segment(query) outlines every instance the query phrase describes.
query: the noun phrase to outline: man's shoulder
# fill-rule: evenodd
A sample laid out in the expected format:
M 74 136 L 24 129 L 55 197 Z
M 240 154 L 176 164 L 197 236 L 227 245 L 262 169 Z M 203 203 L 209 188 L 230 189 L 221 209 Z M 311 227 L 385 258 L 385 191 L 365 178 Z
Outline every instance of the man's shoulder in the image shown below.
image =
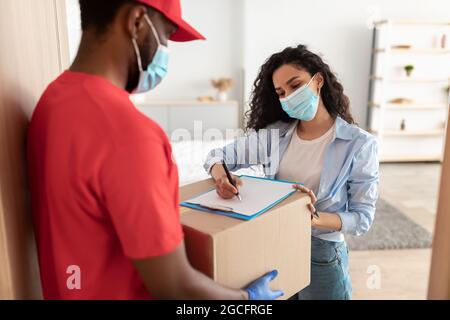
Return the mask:
M 98 77 L 88 77 L 83 78 L 76 74 L 71 77 L 63 74 L 51 83 L 44 92 L 33 114 L 32 123 L 40 123 L 39 127 L 48 127 L 58 120 L 60 126 L 63 122 L 67 124 L 66 129 L 71 128 L 83 135 L 98 134 L 99 132 L 113 140 L 131 143 L 134 140 L 150 140 L 160 144 L 166 144 L 168 140 L 164 132 L 156 122 L 146 116 L 138 110 L 130 99 L 130 95 L 125 91 Z

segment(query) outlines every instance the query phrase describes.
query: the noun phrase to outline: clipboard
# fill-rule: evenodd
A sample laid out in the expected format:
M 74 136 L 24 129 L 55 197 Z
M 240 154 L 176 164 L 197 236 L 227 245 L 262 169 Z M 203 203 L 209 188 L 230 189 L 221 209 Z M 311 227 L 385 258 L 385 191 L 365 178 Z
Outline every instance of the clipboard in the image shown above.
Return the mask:
M 236 199 L 224 200 L 219 198 L 214 188 L 181 203 L 181 206 L 209 213 L 221 215 L 248 221 L 253 219 L 263 214 L 293 194 L 298 192 L 291 186 L 298 183 L 289 181 L 264 178 L 245 175 L 238 176 L 243 180 L 244 184 L 240 191 L 242 198 L 242 204 L 236 202 Z M 245 206 L 245 201 L 255 201 L 259 191 L 263 191 L 269 197 L 262 197 L 259 195 L 254 207 L 244 213 L 235 208 Z M 211 201 L 204 202 L 206 198 Z M 248 190 L 243 189 L 248 185 Z M 253 205 L 252 203 L 249 207 Z

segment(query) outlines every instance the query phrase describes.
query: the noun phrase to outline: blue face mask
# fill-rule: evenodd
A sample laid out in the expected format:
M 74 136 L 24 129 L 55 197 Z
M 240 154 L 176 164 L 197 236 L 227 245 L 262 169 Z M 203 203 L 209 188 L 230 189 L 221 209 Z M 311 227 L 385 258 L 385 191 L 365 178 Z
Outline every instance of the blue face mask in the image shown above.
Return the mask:
M 311 121 L 315 116 L 317 112 L 320 98 L 320 91 L 318 96 L 308 87 L 311 83 L 315 76 L 313 76 L 309 83 L 299 88 L 286 98 L 280 99 L 280 102 L 283 109 L 291 118 L 293 118 L 304 121 Z
M 143 69 L 142 60 L 139 48 L 135 39 L 132 39 L 133 45 L 135 49 L 139 69 L 140 73 L 139 80 L 137 87 L 133 90 L 133 94 L 144 93 L 149 91 L 153 89 L 162 82 L 168 71 L 169 55 L 169 51 L 167 47 L 161 44 L 159 37 L 155 28 L 148 16 L 144 16 L 151 29 L 158 44 L 158 47 L 154 57 L 153 57 L 152 61 L 148 66 L 146 70 Z

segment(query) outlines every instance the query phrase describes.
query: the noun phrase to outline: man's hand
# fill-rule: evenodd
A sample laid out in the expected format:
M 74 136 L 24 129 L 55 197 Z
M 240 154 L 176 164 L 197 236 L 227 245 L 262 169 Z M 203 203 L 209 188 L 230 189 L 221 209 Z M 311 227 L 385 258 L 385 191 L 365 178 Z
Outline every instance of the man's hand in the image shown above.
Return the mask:
M 132 261 L 151 295 L 155 299 L 199 300 L 236 300 L 259 299 L 277 299 L 282 293 L 278 291 L 272 291 L 269 287 L 269 282 L 275 278 L 277 274 L 276 271 L 268 274 L 257 280 L 245 290 L 239 290 L 223 287 L 201 273 L 193 269 L 188 261 L 185 250 L 184 244 L 182 244 L 172 252 L 164 256 Z
M 278 270 L 273 270 L 257 280 L 250 285 L 246 290 L 249 296 L 249 300 L 274 300 L 284 295 L 283 291 L 272 290 L 269 285 L 272 280 L 276 278 L 278 274 Z

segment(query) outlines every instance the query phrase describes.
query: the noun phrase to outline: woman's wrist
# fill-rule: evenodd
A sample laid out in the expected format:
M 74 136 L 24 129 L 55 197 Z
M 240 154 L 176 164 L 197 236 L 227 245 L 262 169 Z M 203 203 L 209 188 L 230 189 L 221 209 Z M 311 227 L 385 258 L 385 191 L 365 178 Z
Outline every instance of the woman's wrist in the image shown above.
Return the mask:
M 319 216 L 319 217 L 315 217 L 312 213 L 311 218 L 311 223 L 312 227 L 319 228 L 321 225 L 321 221 L 322 223 L 320 216 L 321 214 L 322 213 L 317 212 L 317 213 Z
M 318 229 L 330 231 L 340 231 L 342 228 L 342 223 L 340 218 L 339 215 L 332 213 L 322 212 L 318 212 L 319 218 L 314 217 L 312 220 L 312 226 Z
M 215 164 L 211 167 L 210 173 L 213 179 L 217 181 L 217 180 L 225 175 L 226 175 L 226 173 L 221 163 L 219 162 Z

